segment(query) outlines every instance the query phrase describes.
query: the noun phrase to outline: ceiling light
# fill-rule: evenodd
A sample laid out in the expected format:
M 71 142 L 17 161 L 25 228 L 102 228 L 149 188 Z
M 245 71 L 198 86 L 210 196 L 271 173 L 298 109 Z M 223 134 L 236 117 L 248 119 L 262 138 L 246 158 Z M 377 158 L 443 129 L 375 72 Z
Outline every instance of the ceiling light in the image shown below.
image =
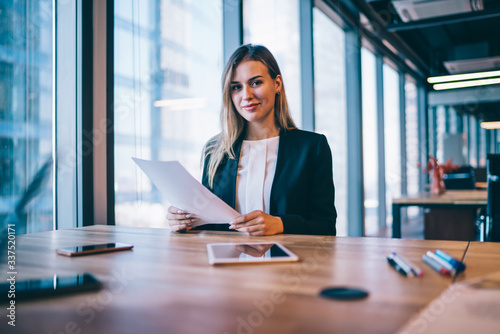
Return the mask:
M 496 84 L 500 84 L 500 78 L 495 78 L 491 79 L 474 80 L 466 81 L 454 82 L 446 83 L 442 83 L 433 85 L 433 89 L 437 90 L 453 89 L 460 88 L 471 87 L 489 85 Z
M 500 121 L 484 121 L 480 123 L 480 126 L 485 129 L 491 130 L 492 129 L 500 129 Z
M 438 83 L 454 81 L 469 80 L 473 79 L 488 78 L 499 76 L 500 76 L 500 70 L 496 70 L 498 71 L 490 71 L 482 72 L 470 73 L 451 75 L 432 77 L 430 77 L 426 80 L 430 83 Z

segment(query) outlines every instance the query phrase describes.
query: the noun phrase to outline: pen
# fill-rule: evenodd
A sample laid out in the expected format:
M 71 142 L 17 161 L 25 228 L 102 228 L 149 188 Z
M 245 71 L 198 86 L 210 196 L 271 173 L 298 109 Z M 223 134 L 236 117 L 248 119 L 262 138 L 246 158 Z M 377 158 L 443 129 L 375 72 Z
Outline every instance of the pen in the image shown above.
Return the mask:
M 429 251 L 425 254 L 440 264 L 441 266 L 451 272 L 449 273 L 452 275 L 454 275 L 456 273 L 456 269 L 448 262 L 430 251 Z
M 391 254 L 387 256 L 387 260 L 390 265 L 398 272 L 404 276 L 409 276 L 411 273 L 411 271 L 406 270 L 398 264 L 395 260 L 393 256 L 393 254 Z
M 413 276 L 414 274 L 418 276 L 418 275 L 414 270 L 410 264 L 405 260 L 394 252 L 391 253 L 392 257 L 392 258 L 398 265 L 400 267 L 407 272 L 408 276 Z
M 450 263 L 458 272 L 464 271 L 465 269 L 466 268 L 464 263 L 454 258 L 450 255 L 443 251 L 439 249 L 435 252 L 436 255 Z
M 397 255 L 400 259 L 408 265 L 415 276 L 419 277 L 423 276 L 423 272 L 419 267 L 415 265 L 411 262 L 406 259 L 402 258 L 401 256 Z
M 421 259 L 433 269 L 439 273 L 445 275 L 450 275 L 450 271 L 441 266 L 441 264 L 430 257 L 424 254 Z

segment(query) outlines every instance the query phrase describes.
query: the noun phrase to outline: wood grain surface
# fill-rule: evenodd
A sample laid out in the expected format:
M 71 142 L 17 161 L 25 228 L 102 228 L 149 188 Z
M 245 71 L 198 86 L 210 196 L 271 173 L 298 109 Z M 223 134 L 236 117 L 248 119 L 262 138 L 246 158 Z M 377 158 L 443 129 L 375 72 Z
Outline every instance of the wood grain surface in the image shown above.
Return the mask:
M 500 272 L 500 243 L 496 242 L 477 242 L 475 241 L 470 243 L 466 253 L 465 261 L 466 267 L 464 274 L 459 277 L 460 281 L 481 277 L 496 272 Z
M 444 194 L 438 195 L 433 195 L 428 192 L 422 192 L 415 195 L 411 195 L 393 199 L 392 202 L 399 204 L 413 204 L 417 205 L 432 204 L 443 204 L 458 205 L 462 204 L 481 205 L 487 205 L 487 190 L 447 190 Z
M 211 232 L 173 233 L 167 229 L 140 228 L 96 225 L 84 228 L 37 233 L 17 237 L 17 280 L 90 272 L 105 284 L 103 289 L 96 292 L 18 303 L 15 333 L 242 333 L 393 333 L 452 283 L 451 278 L 440 276 L 422 262 L 420 257 L 427 251 L 439 248 L 458 258 L 462 258 L 468 242 L 289 235 L 280 235 L 269 237 L 253 237 L 231 232 Z M 226 242 L 253 242 L 257 241 L 278 241 L 300 257 L 299 263 L 225 265 L 212 266 L 207 263 L 206 244 Z M 133 250 L 70 258 L 56 254 L 56 248 L 109 242 L 120 242 L 134 244 Z M 369 292 L 368 298 L 356 301 L 338 301 L 321 298 L 317 295 L 324 288 L 339 286 L 358 287 Z M 386 256 L 393 251 L 420 266 L 424 273 L 422 278 L 402 276 L 387 264 Z M 12 333 L 4 316 L 0 326 L 0 333 Z M 3 281 L 7 270 L 3 264 L 1 271 Z

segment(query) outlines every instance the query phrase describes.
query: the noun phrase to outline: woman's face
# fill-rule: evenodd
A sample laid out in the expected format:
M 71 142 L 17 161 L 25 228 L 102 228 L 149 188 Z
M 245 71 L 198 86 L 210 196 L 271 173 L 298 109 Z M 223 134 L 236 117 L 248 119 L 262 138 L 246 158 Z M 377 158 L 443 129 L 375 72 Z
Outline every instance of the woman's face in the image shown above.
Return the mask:
M 232 101 L 237 111 L 246 121 L 263 125 L 267 125 L 274 126 L 274 107 L 276 94 L 281 88 L 282 82 L 281 76 L 277 75 L 276 79 L 272 79 L 266 66 L 262 63 L 258 61 L 243 61 L 236 68 L 230 85 Z

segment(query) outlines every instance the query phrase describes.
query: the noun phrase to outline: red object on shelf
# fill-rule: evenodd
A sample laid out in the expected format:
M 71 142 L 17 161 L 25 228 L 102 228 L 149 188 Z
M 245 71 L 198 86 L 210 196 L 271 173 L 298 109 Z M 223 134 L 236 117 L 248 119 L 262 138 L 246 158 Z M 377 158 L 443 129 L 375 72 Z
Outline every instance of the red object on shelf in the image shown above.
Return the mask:
M 431 155 L 429 155 L 429 160 L 426 167 L 423 170 L 424 173 L 427 172 L 430 174 L 433 180 L 431 188 L 431 194 L 436 195 L 440 195 L 445 192 L 444 175 L 445 174 L 457 169 L 461 166 L 457 165 L 452 165 L 452 158 L 448 159 L 448 161 L 444 164 L 438 163 L 437 159 Z

